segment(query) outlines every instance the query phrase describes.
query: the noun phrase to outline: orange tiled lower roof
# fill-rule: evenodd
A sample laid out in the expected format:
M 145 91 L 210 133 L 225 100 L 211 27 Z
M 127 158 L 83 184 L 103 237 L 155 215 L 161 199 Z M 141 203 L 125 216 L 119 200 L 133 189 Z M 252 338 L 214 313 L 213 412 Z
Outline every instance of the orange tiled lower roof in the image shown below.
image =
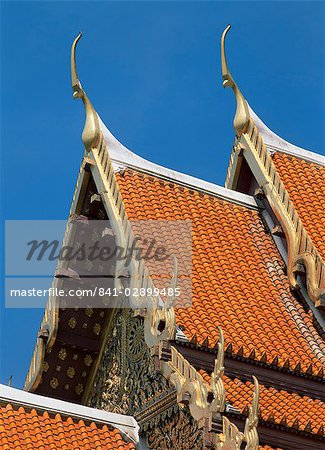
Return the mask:
M 268 420 L 271 413 L 273 415 L 275 423 L 280 423 L 285 415 L 287 425 L 291 427 L 295 426 L 295 421 L 299 420 L 297 426 L 302 431 L 310 421 L 311 426 L 311 432 L 317 433 L 321 426 L 324 426 L 325 410 L 325 405 L 322 401 L 305 396 L 300 396 L 294 393 L 289 393 L 284 390 L 278 390 L 271 387 L 267 389 L 263 384 L 260 388 L 260 414 L 262 419 Z M 242 411 L 251 401 L 253 393 L 253 383 L 249 382 L 245 383 L 238 379 L 229 379 L 225 381 L 227 397 L 233 406 L 237 407 Z
M 290 393 L 286 391 L 260 385 L 260 396 L 259 400 L 260 410 L 260 417 L 269 422 L 272 415 L 274 423 L 279 424 L 285 418 L 287 426 L 302 430 L 304 430 L 309 422 L 310 425 L 310 432 L 317 434 L 321 427 L 325 427 L 325 403 L 320 400 L 311 398 L 307 396 L 301 396 L 295 393 Z M 234 379 L 224 376 L 224 381 L 226 393 L 226 401 L 243 412 L 245 408 L 251 404 L 254 388 L 253 382 L 244 382 L 236 378 Z M 210 375 L 201 370 L 201 374 L 207 382 L 210 382 Z
M 265 229 L 258 211 L 234 204 L 228 201 L 151 176 L 127 169 L 116 174 L 128 216 L 130 220 L 192 220 L 192 304 L 190 308 L 176 309 L 177 323 L 182 326 L 187 337 L 197 334 L 199 343 L 209 336 L 209 345 L 213 347 L 218 338 L 217 325 L 221 325 L 224 332 L 226 346 L 231 343 L 235 353 L 243 347 L 244 356 L 248 357 L 254 349 L 256 359 L 266 358 L 269 363 L 277 356 L 281 366 L 289 359 L 291 369 L 300 362 L 303 372 L 312 364 L 314 373 L 321 370 L 325 347 L 313 324 L 312 312 L 306 312 L 300 303 L 291 293 L 284 269 L 284 264 L 270 234 Z
M 318 250 L 321 256 L 325 259 L 325 167 L 316 163 L 308 162 L 298 157 L 288 155 L 277 151 L 272 157 L 278 172 L 286 188 L 300 218 L 314 244 Z
M 116 450 L 121 449 L 135 449 L 134 443 L 125 443 L 118 429 L 111 429 L 106 426 L 99 426 L 94 423 L 86 425 L 83 420 L 75 421 L 70 417 L 63 419 L 59 413 L 52 417 L 46 411 L 41 414 L 34 409 L 28 411 L 23 407 L 19 407 L 9 404 L 0 406 L 0 447 L 2 450 L 23 449 L 57 450 L 94 449 L 112 449 Z

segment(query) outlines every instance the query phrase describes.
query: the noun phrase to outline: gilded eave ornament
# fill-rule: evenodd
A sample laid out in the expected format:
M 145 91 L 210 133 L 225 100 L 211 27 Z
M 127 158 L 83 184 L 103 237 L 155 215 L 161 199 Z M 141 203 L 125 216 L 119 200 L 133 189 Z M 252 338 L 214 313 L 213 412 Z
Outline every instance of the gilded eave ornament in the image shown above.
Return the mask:
M 89 99 L 82 87 L 78 77 L 76 65 L 76 46 L 82 35 L 81 31 L 73 42 L 71 50 L 71 76 L 73 95 L 73 99 L 81 98 L 85 106 L 86 118 L 84 129 L 82 135 L 82 140 L 85 147 L 87 151 L 97 147 L 99 142 L 100 131 L 99 124 L 98 116 Z
M 144 314 L 145 320 L 144 324 L 145 332 L 145 341 L 148 347 L 151 348 L 158 344 L 159 342 L 164 341 L 173 340 L 175 335 L 176 323 L 174 308 L 175 295 L 168 295 L 162 306 L 159 304 L 158 297 L 152 297 L 152 304 L 145 310 Z M 176 256 L 174 254 L 173 259 L 174 265 L 172 275 L 171 285 L 170 288 L 171 292 L 175 292 L 178 280 L 178 264 Z
M 249 412 L 245 424 L 244 432 L 239 431 L 236 425 L 230 422 L 230 420 L 225 416 L 222 417 L 223 429 L 222 433 L 218 434 L 215 449 L 218 450 L 239 450 L 244 448 L 244 450 L 259 450 L 259 438 L 257 430 L 259 407 L 259 384 L 257 379 L 253 375 L 254 387 L 253 398 L 251 406 L 249 406 Z
M 224 364 L 224 340 L 222 328 L 218 326 L 219 336 L 217 358 L 215 359 L 215 363 L 214 370 L 211 375 L 211 385 L 212 391 L 214 395 L 213 406 L 219 412 L 223 412 L 225 405 L 225 389 L 223 381 L 224 369 L 225 371 Z
M 229 70 L 226 57 L 225 46 L 225 39 L 227 34 L 231 27 L 231 25 L 228 25 L 222 34 L 221 41 L 221 61 L 223 84 L 223 88 L 231 87 L 235 95 L 237 106 L 235 115 L 234 120 L 234 127 L 237 135 L 240 136 L 244 132 L 246 128 L 250 118 L 249 109 L 247 103 L 245 99 L 234 80 Z
M 259 445 L 259 439 L 257 430 L 259 409 L 259 384 L 257 378 L 253 375 L 254 388 L 252 404 L 249 408 L 249 413 L 245 423 L 244 435 L 246 443 L 246 447 L 245 450 L 254 450 L 258 449 Z

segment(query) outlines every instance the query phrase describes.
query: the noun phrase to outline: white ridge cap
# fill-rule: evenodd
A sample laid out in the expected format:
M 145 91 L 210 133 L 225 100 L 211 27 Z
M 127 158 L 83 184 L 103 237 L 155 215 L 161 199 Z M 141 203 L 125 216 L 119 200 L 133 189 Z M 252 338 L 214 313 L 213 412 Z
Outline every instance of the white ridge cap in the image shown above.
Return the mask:
M 17 404 L 24 407 L 33 408 L 46 411 L 50 413 L 59 413 L 79 420 L 92 421 L 102 425 L 110 425 L 118 429 L 126 436 L 137 444 L 139 440 L 138 430 L 139 432 L 139 426 L 134 418 L 130 416 L 108 412 L 85 406 L 31 393 L 4 385 L 0 383 L 0 403 L 8 403 Z
M 122 170 L 126 167 L 137 169 L 143 172 L 150 174 L 202 191 L 215 195 L 231 202 L 255 209 L 259 208 L 254 197 L 216 185 L 216 184 L 209 182 L 172 170 L 151 162 L 139 156 L 128 149 L 117 140 L 107 128 L 99 116 L 99 122 L 108 150 L 112 162 L 116 171 Z
M 250 107 L 248 104 L 251 119 L 252 118 L 256 126 L 257 126 L 265 144 L 271 152 L 278 151 L 298 157 L 311 162 L 325 166 L 325 157 L 319 154 L 306 150 L 288 142 L 269 129 Z

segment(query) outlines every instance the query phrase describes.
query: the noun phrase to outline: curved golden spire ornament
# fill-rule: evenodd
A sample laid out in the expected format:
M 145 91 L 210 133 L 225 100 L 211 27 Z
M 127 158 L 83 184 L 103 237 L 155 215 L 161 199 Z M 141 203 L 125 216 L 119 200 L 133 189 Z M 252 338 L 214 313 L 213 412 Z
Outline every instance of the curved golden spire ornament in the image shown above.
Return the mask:
M 236 99 L 237 107 L 234 119 L 234 126 L 236 133 L 238 136 L 245 131 L 245 130 L 250 118 L 249 109 L 246 101 L 244 97 L 240 91 L 231 74 L 228 68 L 225 49 L 225 39 L 227 34 L 231 27 L 231 25 L 228 25 L 222 34 L 221 39 L 221 61 L 223 84 L 223 88 L 231 87 L 234 92 Z
M 214 370 L 211 374 L 211 387 L 213 394 L 214 392 L 214 397 L 213 406 L 217 407 L 218 412 L 223 412 L 225 407 L 225 397 L 226 397 L 224 384 L 223 381 L 224 369 L 225 371 L 224 362 L 224 338 L 222 329 L 218 326 L 219 335 L 219 339 L 217 349 L 217 357 L 215 360 Z
M 71 50 L 71 76 L 73 95 L 73 99 L 81 98 L 84 104 L 85 108 L 86 115 L 86 119 L 82 136 L 82 140 L 87 151 L 97 147 L 99 141 L 100 131 L 98 116 L 89 99 L 82 87 L 78 77 L 76 65 L 76 46 L 82 35 L 81 31 L 73 42 Z
M 251 406 L 249 406 L 249 413 L 245 423 L 244 434 L 246 445 L 245 450 L 257 450 L 259 447 L 259 439 L 257 430 L 259 409 L 259 384 L 257 378 L 253 376 L 254 387 L 253 398 Z

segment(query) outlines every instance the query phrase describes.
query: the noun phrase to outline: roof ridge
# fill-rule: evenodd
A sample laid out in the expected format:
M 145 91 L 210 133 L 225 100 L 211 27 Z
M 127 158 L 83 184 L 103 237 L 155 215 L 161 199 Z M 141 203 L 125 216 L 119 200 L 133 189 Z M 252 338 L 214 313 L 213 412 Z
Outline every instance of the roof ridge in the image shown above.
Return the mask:
M 108 129 L 99 116 L 98 117 L 101 130 L 108 149 L 109 155 L 116 170 L 120 170 L 127 167 L 133 169 L 170 181 L 211 194 L 215 195 L 229 201 L 255 209 L 259 209 L 253 196 L 241 193 L 195 177 L 165 167 L 154 163 L 143 158 L 130 150 L 123 145 L 118 140 Z
M 92 407 L 77 404 L 28 392 L 1 384 L 0 385 L 0 402 L 20 405 L 21 407 L 34 409 L 62 415 L 81 420 L 94 422 L 103 425 L 110 425 L 117 429 L 129 439 L 134 442 L 138 442 L 139 438 L 138 432 L 139 426 L 133 416 L 119 414 L 97 409 Z
M 307 161 L 315 163 L 320 165 L 325 166 L 325 157 L 320 154 L 304 149 L 293 144 L 287 141 L 278 135 L 269 128 L 259 117 L 252 109 L 248 104 L 250 115 L 258 129 L 262 137 L 264 142 L 268 149 L 271 153 L 277 151 L 298 157 Z

